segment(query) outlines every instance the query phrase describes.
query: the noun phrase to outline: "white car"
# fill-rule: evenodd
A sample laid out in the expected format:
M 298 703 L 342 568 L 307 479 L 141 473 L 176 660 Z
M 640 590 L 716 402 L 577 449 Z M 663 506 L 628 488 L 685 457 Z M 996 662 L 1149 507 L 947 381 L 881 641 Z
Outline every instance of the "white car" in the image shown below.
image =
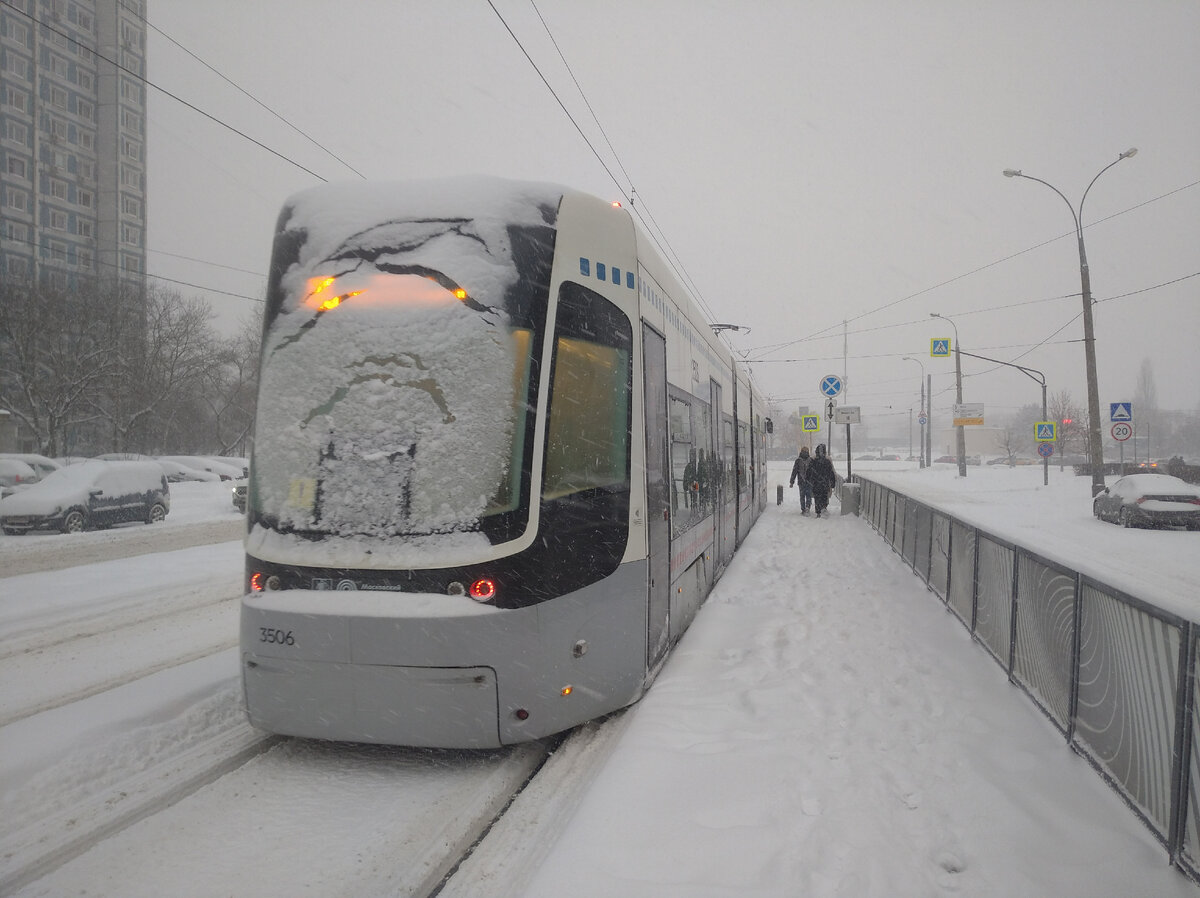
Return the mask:
M 1118 480 L 1095 497 L 1093 501 L 1093 513 L 1097 518 L 1118 523 L 1122 526 L 1185 526 L 1190 530 L 1200 530 L 1200 486 L 1190 484 L 1177 477 L 1163 474 L 1148 473 L 1129 475 Z

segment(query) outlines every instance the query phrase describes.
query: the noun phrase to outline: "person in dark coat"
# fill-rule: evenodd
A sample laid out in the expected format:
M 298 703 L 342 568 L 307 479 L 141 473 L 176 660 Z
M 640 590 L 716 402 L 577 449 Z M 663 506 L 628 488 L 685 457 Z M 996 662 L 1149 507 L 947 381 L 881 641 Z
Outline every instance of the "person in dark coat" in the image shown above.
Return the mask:
M 814 500 L 816 517 L 821 517 L 828 505 L 830 494 L 836 483 L 836 474 L 831 461 L 828 457 L 825 445 L 820 443 L 816 448 L 815 457 L 808 466 L 807 479 L 812 488 Z
M 807 515 L 813 502 L 813 493 L 811 485 L 807 479 L 807 471 L 811 461 L 808 446 L 803 446 L 794 463 L 789 483 L 789 488 L 794 485 L 799 485 L 802 514 Z

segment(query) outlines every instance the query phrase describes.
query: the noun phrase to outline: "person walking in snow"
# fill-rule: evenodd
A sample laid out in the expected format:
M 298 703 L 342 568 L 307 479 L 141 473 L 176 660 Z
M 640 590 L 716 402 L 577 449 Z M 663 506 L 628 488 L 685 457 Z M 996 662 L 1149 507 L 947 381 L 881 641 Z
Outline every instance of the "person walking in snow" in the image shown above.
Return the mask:
M 812 487 L 807 478 L 807 471 L 812 460 L 810 456 L 808 446 L 803 446 L 794 463 L 789 483 L 789 488 L 794 485 L 799 485 L 802 514 L 807 515 L 813 502 L 813 494 Z
M 831 461 L 828 457 L 825 445 L 820 443 L 816 448 L 815 456 L 810 463 L 807 470 L 807 479 L 811 486 L 813 494 L 816 516 L 820 518 L 828 505 L 830 494 L 836 483 L 836 474 Z

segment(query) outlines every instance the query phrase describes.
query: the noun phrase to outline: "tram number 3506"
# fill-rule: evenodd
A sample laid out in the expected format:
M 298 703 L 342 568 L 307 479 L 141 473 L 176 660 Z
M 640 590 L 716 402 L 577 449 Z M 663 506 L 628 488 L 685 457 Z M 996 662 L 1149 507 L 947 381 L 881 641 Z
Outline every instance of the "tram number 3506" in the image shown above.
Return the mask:
M 264 627 L 260 627 L 260 643 L 294 646 L 297 643 L 291 630 L 285 631 L 278 629 Z

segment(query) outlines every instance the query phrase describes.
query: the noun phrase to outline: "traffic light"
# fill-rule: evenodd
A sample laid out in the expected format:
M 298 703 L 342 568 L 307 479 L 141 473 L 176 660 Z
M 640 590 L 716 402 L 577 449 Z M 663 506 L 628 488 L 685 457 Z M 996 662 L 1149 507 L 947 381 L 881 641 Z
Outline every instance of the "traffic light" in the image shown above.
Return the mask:
M 1073 423 L 1073 419 L 1069 417 L 1067 417 L 1062 419 L 1063 426 L 1064 425 L 1069 425 Z

